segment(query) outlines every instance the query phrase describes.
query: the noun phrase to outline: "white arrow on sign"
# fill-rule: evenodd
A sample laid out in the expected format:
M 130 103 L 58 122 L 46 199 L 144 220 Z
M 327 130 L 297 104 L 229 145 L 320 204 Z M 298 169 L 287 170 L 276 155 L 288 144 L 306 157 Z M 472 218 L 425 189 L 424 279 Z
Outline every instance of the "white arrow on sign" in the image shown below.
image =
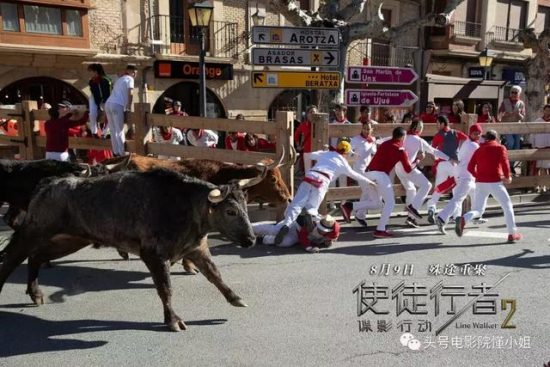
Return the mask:
M 252 48 L 252 64 L 257 65 L 290 66 L 339 66 L 339 52 L 335 50 L 314 50 L 294 49 L 272 48 Z
M 301 27 L 285 27 L 263 26 L 254 26 L 252 29 L 252 41 L 256 44 L 276 44 L 283 45 L 312 46 L 329 48 L 339 46 L 341 37 L 339 29 L 333 28 Z

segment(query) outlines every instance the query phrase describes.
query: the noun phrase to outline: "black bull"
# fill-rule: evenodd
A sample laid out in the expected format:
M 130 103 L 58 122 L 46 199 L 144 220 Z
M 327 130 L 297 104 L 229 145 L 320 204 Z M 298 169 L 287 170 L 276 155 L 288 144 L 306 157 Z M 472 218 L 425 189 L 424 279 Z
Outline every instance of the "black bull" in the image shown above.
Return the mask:
M 246 210 L 245 196 L 241 189 L 252 182 L 244 180 L 228 185 L 217 186 L 167 170 L 157 169 L 147 172 L 123 172 L 103 177 L 88 179 L 74 177 L 54 179 L 41 185 L 32 200 L 22 224 L 15 231 L 6 249 L 6 256 L 0 270 L 0 292 L 10 273 L 28 257 L 29 266 L 27 292 L 36 304 L 43 303 L 43 296 L 37 282 L 40 265 L 46 261 L 68 255 L 92 243 L 109 246 L 140 256 L 150 271 L 163 305 L 165 322 L 172 331 L 187 329 L 182 319 L 175 314 L 171 306 L 170 264 L 185 256 L 192 260 L 209 281 L 215 284 L 228 301 L 235 306 L 247 306 L 221 279 L 220 273 L 211 259 L 198 249 L 201 244 L 206 244 L 208 231 L 218 231 L 243 247 L 254 246 L 255 239 Z

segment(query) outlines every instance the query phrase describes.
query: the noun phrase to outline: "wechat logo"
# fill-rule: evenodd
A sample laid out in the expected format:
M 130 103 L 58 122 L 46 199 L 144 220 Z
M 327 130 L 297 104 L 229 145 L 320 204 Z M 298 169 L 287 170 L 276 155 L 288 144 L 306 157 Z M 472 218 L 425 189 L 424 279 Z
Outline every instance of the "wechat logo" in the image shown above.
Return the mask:
M 410 333 L 405 333 L 401 335 L 400 340 L 401 345 L 415 351 L 420 349 L 421 347 L 421 342 L 417 339 L 416 339 L 414 335 Z

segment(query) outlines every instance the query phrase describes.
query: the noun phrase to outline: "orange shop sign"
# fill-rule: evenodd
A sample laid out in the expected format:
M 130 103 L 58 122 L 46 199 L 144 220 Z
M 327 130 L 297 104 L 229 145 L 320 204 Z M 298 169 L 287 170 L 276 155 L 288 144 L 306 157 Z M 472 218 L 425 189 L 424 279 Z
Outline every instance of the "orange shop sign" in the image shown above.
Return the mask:
M 163 61 L 159 60 L 154 63 L 155 75 L 158 78 L 192 79 L 198 79 L 200 74 L 199 63 L 195 62 L 169 61 Z M 233 80 L 233 66 L 230 64 L 210 63 L 206 63 L 205 66 L 206 79 L 225 80 Z

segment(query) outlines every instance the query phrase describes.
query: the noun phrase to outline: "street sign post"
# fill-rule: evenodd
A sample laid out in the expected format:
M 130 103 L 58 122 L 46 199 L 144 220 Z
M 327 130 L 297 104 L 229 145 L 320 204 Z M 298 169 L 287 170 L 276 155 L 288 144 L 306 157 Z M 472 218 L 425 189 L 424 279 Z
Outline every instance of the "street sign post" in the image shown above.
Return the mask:
M 387 107 L 410 107 L 418 101 L 418 97 L 410 90 L 372 90 L 348 89 L 346 92 L 346 104 L 349 106 L 358 106 L 365 105 Z
M 252 64 L 266 66 L 322 66 L 326 67 L 339 65 L 339 52 L 335 50 L 316 50 L 294 49 L 272 48 L 252 48 Z
M 351 83 L 389 84 L 394 85 L 409 85 L 418 79 L 418 74 L 411 68 L 388 67 L 380 66 L 349 66 L 346 75 L 346 82 Z
M 251 76 L 252 88 L 281 88 L 304 89 L 338 89 L 340 86 L 340 73 L 336 72 L 308 72 L 286 71 L 252 71 Z
M 327 48 L 334 47 L 338 47 L 340 43 L 340 31 L 335 28 L 300 27 L 285 27 L 263 26 L 254 26 L 252 29 L 252 42 L 256 44 L 268 44 L 289 45 L 302 46 L 323 47 Z

